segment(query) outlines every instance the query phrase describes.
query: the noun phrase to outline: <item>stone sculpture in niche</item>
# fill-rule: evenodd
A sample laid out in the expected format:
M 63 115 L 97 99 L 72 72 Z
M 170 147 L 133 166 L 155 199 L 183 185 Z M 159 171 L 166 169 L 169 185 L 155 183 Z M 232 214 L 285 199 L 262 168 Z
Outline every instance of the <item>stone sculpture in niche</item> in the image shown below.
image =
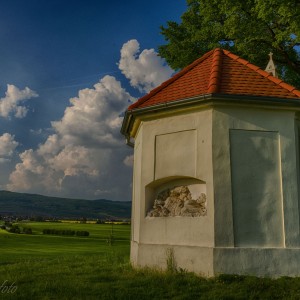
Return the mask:
M 184 216 L 193 217 L 204 216 L 207 214 L 206 203 L 206 195 L 202 192 L 197 199 L 192 199 L 192 196 L 188 186 L 178 186 L 171 189 L 166 189 L 159 193 L 154 201 L 153 208 L 148 212 L 147 216 L 152 217 Z

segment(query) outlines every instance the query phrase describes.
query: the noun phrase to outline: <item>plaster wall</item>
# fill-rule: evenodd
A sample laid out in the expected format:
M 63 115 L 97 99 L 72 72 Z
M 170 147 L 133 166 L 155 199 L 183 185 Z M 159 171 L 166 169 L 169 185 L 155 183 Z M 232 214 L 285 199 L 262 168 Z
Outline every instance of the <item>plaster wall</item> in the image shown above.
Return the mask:
M 284 244 L 282 195 L 281 184 L 279 135 L 278 132 L 274 132 L 250 130 L 230 130 L 230 137 L 231 179 L 232 177 L 234 238 L 235 246 L 242 247 L 252 246 L 263 247 L 282 247 Z
M 213 113 L 213 157 L 215 201 L 215 245 L 221 247 L 299 247 L 299 218 L 297 172 L 297 160 L 295 130 L 295 116 L 293 112 L 287 111 L 229 108 L 216 108 Z M 248 159 L 248 166 L 245 165 Z
M 141 127 L 137 136 L 135 140 L 134 153 L 134 157 L 133 180 L 133 192 L 132 207 L 131 230 L 131 240 L 134 241 L 138 241 L 139 239 L 139 235 L 140 229 L 138 225 L 140 222 L 140 210 L 139 212 L 140 207 L 139 203 L 138 198 L 141 192 L 142 186 L 141 187 L 142 158 L 142 136 L 143 128 Z
M 176 246 L 193 246 L 212 247 L 214 243 L 213 212 L 213 194 L 211 144 L 212 122 L 212 110 L 204 110 L 183 115 L 179 115 L 162 118 L 155 120 L 143 121 L 137 134 L 135 142 L 134 161 L 134 178 L 133 209 L 134 213 L 132 242 L 139 246 L 132 246 L 132 260 L 143 265 L 146 260 L 151 265 L 161 264 L 155 256 L 149 260 L 145 244 L 151 246 L 155 245 Z M 167 187 L 172 187 L 179 185 L 189 185 L 192 193 L 205 192 L 207 196 L 207 215 L 199 217 L 147 217 L 147 212 L 151 207 L 157 193 Z M 163 258 L 166 259 L 164 252 Z
M 166 178 L 172 176 L 184 176 L 195 177 L 196 173 L 197 139 L 197 129 L 187 129 L 189 130 L 178 131 L 161 134 L 157 134 L 155 137 L 155 168 L 154 175 L 156 179 Z M 178 168 L 180 163 L 180 169 Z
M 262 276 L 299 275 L 300 264 L 299 209 L 298 182 L 299 168 L 297 146 L 298 134 L 296 130 L 295 113 L 291 111 L 228 107 L 218 107 L 170 116 L 158 117 L 142 121 L 135 137 L 131 260 L 134 266 L 151 266 L 166 268 L 167 250 L 172 249 L 176 263 L 180 267 L 208 276 L 212 276 L 221 273 L 252 274 Z M 190 186 L 194 193 L 205 192 L 207 197 L 207 215 L 199 217 L 147 217 L 147 213 L 152 206 L 155 198 L 160 191 L 178 185 Z
M 300 248 L 223 248 L 219 248 L 215 248 L 213 252 L 213 258 L 214 262 L 213 267 L 214 271 L 214 275 L 223 274 L 229 274 L 252 275 L 263 277 L 299 276 L 300 262 Z
M 214 276 L 213 261 L 213 248 L 208 247 L 182 246 L 174 246 L 170 247 L 170 245 L 164 244 L 156 245 L 158 244 L 144 244 L 132 242 L 131 244 L 131 248 L 134 249 L 135 259 L 131 261 L 135 267 L 142 267 L 151 266 L 158 269 L 167 269 L 167 259 L 170 254 L 170 250 L 172 251 L 173 257 L 177 268 L 181 268 L 208 277 Z

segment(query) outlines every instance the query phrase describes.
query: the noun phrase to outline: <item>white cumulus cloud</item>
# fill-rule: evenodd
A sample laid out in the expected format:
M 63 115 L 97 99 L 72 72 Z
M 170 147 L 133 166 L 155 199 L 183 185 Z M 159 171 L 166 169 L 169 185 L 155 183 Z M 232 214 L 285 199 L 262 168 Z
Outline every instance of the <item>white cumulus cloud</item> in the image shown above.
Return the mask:
M 0 163 L 6 162 L 10 160 L 14 153 L 16 148 L 19 144 L 16 140 L 15 142 L 14 136 L 8 133 L 4 133 L 1 137 L 0 135 Z
M 52 122 L 52 125 L 61 138 L 61 142 L 64 144 L 82 145 L 110 147 L 120 145 L 120 134 L 119 132 L 122 119 L 120 115 L 126 108 L 128 104 L 128 100 L 135 100 L 121 87 L 121 83 L 112 76 L 104 76 L 99 83 L 95 84 L 93 89 L 84 89 L 79 91 L 78 97 L 70 99 L 72 105 L 66 108 L 63 118 L 60 121 Z
M 25 101 L 38 96 L 36 92 L 32 90 L 27 87 L 25 89 L 21 90 L 17 87 L 13 85 L 8 84 L 7 86 L 7 90 L 4 97 L 0 99 L 0 116 L 5 118 L 9 118 L 12 114 L 17 118 L 24 118 L 26 115 L 28 111 L 27 107 L 23 105 Z
M 148 92 L 166 80 L 169 79 L 174 71 L 168 66 L 162 58 L 158 56 L 154 49 L 145 49 L 140 54 L 140 46 L 137 40 L 133 39 L 124 44 L 121 50 L 121 58 L 118 65 L 122 73 L 130 80 L 130 84 L 134 87 L 139 89 L 140 92 Z

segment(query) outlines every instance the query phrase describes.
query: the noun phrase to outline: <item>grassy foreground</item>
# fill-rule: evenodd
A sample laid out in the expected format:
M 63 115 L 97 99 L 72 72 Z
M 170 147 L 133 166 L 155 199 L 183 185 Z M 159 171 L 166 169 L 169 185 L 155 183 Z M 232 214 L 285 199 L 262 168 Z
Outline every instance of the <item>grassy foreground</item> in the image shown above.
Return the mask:
M 17 290 L 12 294 L 1 294 L 0 299 L 150 299 L 259 299 L 300 299 L 300 279 L 284 278 L 275 280 L 267 279 L 260 279 L 253 277 L 229 276 L 223 276 L 213 279 L 204 279 L 190 273 L 181 273 L 161 272 L 148 269 L 134 270 L 129 266 L 127 258 L 121 253 L 111 251 L 105 256 L 94 255 L 94 256 L 55 258 L 32 260 L 1 265 L 0 282 L 6 280 L 10 283 L 16 282 Z
M 114 230 L 115 243 L 111 246 L 106 243 L 106 238 L 111 229 L 111 225 L 81 224 L 75 224 L 77 229 L 90 231 L 90 237 L 75 237 L 45 236 L 40 234 L 41 230 L 45 227 L 45 223 L 32 223 L 25 225 L 34 228 L 34 235 L 17 235 L 0 231 L 0 299 L 124 299 L 262 299 L 300 299 L 300 278 L 294 278 L 264 279 L 247 276 L 222 275 L 216 278 L 210 279 L 201 278 L 191 273 L 173 271 L 163 272 L 158 270 L 144 269 L 136 270 L 132 269 L 129 263 L 129 226 L 115 225 Z M 8 286 L 12 285 L 16 287 L 13 293 L 1 292 L 1 286 Z M 73 224 L 54 224 L 46 224 L 52 228 L 56 225 L 75 229 Z

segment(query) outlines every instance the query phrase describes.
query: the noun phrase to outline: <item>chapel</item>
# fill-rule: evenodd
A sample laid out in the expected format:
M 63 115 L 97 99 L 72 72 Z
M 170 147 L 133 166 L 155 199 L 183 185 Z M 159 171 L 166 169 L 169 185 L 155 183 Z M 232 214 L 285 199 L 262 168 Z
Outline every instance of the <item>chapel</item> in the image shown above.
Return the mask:
M 214 276 L 221 273 L 230 274 L 248 274 L 260 276 L 300 276 L 300 190 L 299 179 L 300 161 L 299 157 L 300 119 L 300 91 L 278 78 L 271 55 L 269 63 L 265 71 L 229 51 L 217 48 L 207 53 L 128 107 L 123 122 L 121 131 L 129 145 L 134 146 L 134 157 L 132 213 L 131 261 L 134 266 L 146 266 L 167 268 L 168 259 L 172 258 L 177 267 L 206 276 Z

